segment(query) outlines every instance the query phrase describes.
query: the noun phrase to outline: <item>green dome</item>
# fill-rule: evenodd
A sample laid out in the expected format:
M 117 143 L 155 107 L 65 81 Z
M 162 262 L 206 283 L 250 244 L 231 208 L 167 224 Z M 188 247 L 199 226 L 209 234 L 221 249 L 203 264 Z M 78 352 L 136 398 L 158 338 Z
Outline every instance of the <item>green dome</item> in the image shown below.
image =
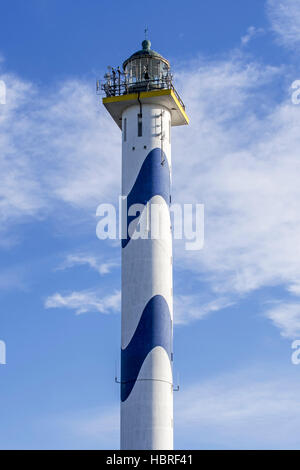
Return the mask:
M 151 46 L 151 42 L 149 40 L 145 40 L 142 42 L 142 46 L 143 50 L 150 50 Z
M 155 51 L 150 49 L 151 45 L 151 43 L 149 40 L 145 39 L 142 43 L 142 49 L 138 51 L 133 54 L 127 59 L 124 61 L 123 65 L 123 69 L 125 69 L 126 65 L 132 60 L 147 57 L 152 58 L 150 57 L 156 58 L 161 60 L 165 63 L 170 67 L 169 61 L 165 59 L 165 58 Z

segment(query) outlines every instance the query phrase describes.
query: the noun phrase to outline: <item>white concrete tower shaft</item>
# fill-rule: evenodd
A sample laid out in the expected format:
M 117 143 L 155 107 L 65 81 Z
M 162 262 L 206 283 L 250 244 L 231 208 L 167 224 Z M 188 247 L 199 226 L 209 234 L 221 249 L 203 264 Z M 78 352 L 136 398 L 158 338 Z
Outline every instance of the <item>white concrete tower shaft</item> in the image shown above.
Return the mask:
M 106 82 L 102 87 L 106 94 L 103 103 L 122 131 L 122 193 L 124 201 L 122 217 L 123 223 L 122 256 L 122 324 L 121 357 L 121 449 L 167 449 L 173 449 L 173 383 L 172 374 L 173 346 L 172 238 L 169 206 L 171 202 L 171 127 L 188 123 L 184 106 L 173 86 L 168 61 L 150 48 L 150 41 L 144 40 L 142 48 L 123 63 L 124 73 L 117 69 L 105 75 Z
M 158 104 L 132 105 L 124 111 L 122 116 L 123 132 L 122 157 L 122 195 L 127 197 L 128 223 L 128 237 L 122 241 L 122 324 L 121 379 L 121 449 L 173 449 L 173 386 L 171 361 L 172 357 L 172 329 L 173 319 L 172 296 L 172 243 L 169 208 L 170 200 L 171 143 L 171 115 L 169 110 Z

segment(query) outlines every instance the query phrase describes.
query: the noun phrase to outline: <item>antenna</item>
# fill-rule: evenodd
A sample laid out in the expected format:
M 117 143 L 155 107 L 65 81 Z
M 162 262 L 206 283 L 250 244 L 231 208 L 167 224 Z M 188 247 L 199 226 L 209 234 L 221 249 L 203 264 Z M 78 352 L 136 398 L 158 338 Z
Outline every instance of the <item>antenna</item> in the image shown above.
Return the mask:
M 148 37 L 148 27 L 146 26 L 144 31 L 145 35 L 145 40 L 147 40 L 148 39 L 147 35 Z

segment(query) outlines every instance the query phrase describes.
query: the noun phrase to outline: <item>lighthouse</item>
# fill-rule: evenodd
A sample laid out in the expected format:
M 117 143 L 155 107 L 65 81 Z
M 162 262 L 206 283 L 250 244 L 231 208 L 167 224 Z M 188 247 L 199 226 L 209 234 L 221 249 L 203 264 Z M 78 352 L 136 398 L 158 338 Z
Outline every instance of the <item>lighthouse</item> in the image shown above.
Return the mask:
M 97 86 L 105 93 L 103 104 L 122 132 L 122 265 L 121 374 L 120 382 L 121 394 L 120 446 L 122 450 L 173 449 L 173 332 L 172 231 L 170 215 L 172 170 L 171 157 L 171 127 L 189 124 L 185 107 L 174 86 L 168 60 L 152 49 L 150 41 L 146 39 L 142 43 L 142 48 L 125 60 L 122 69 L 110 67 L 103 83 Z

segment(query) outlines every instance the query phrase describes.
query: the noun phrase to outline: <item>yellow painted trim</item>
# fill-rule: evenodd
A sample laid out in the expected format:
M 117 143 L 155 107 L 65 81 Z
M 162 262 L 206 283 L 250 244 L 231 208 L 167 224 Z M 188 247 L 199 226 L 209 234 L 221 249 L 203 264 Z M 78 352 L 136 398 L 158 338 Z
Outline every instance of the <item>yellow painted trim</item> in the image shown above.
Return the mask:
M 154 96 L 158 96 L 169 95 L 171 94 L 171 90 L 169 89 L 162 89 L 160 90 L 154 90 L 147 92 L 142 92 L 140 95 L 141 98 L 145 98 Z
M 116 96 L 115 96 L 103 98 L 103 104 L 112 103 L 121 102 L 129 100 L 134 100 L 138 98 L 138 94 L 126 94 L 128 95 Z
M 189 123 L 189 119 L 186 113 L 185 112 L 185 111 L 177 98 L 174 92 L 172 91 L 174 90 L 169 90 L 171 91 L 171 95 L 176 103 L 179 109 L 185 118 L 187 122 L 188 125 Z
M 128 94 L 119 96 L 115 96 L 103 98 L 103 103 L 110 103 L 121 102 L 131 100 L 137 100 L 138 98 L 138 93 L 132 93 Z M 156 96 L 171 95 L 173 90 L 169 89 L 163 89 L 161 90 L 154 90 L 146 92 L 141 92 L 140 94 L 140 98 L 146 98 Z
M 140 99 L 153 97 L 158 96 L 165 96 L 169 95 L 172 97 L 181 113 L 186 121 L 187 124 L 189 124 L 189 119 L 183 108 L 172 89 L 163 89 L 159 90 L 154 90 L 146 92 L 140 92 Z M 138 93 L 132 93 L 128 94 L 119 96 L 115 96 L 103 98 L 103 104 L 106 104 L 122 102 L 137 100 L 138 98 Z

